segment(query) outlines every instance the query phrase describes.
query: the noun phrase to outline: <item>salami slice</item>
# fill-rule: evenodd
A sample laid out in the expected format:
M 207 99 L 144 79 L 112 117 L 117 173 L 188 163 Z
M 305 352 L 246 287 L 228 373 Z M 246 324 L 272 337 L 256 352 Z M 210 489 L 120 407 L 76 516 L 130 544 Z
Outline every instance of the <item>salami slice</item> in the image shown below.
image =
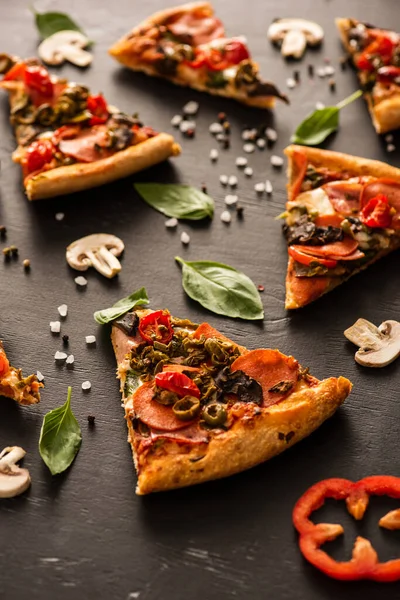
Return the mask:
M 349 236 L 343 238 L 343 240 L 327 244 L 321 246 L 301 245 L 301 249 L 304 253 L 318 257 L 328 257 L 330 258 L 335 257 L 339 260 L 341 260 L 345 257 L 350 255 L 355 252 L 358 246 L 358 242 Z
M 204 17 L 196 15 L 196 13 L 187 12 L 178 17 L 174 22 L 167 25 L 170 32 L 177 38 L 184 43 L 190 43 L 190 45 L 197 46 L 207 43 L 215 39 L 224 37 L 225 33 L 223 24 L 219 19 L 213 16 Z
M 62 139 L 59 144 L 59 148 L 62 153 L 68 156 L 74 157 L 77 161 L 87 163 L 93 162 L 106 157 L 113 153 L 107 150 L 98 151 L 97 146 L 103 146 L 107 143 L 108 139 L 105 127 L 95 127 L 82 132 L 74 139 Z
M 207 323 L 202 323 L 198 327 L 193 334 L 193 338 L 198 339 L 203 335 L 206 339 L 213 338 L 217 338 L 228 342 L 237 346 L 237 344 L 228 338 L 213 327 Z
M 181 420 L 176 417 L 171 406 L 165 406 L 153 399 L 154 391 L 154 382 L 147 382 L 137 389 L 132 398 L 135 415 L 148 426 L 155 429 L 165 431 L 175 431 L 188 426 L 191 422 Z
M 361 207 L 365 206 L 368 202 L 370 200 L 380 194 L 384 194 L 388 199 L 389 204 L 396 210 L 396 214 L 393 216 L 391 226 L 396 229 L 400 228 L 400 182 L 388 179 L 378 179 L 365 185 L 363 191 L 361 199 Z
M 230 367 L 232 371 L 241 370 L 260 384 L 263 391 L 263 406 L 267 407 L 278 403 L 285 399 L 291 392 L 298 379 L 299 367 L 298 362 L 292 357 L 285 356 L 277 350 L 269 349 L 259 349 L 251 351 L 235 360 Z M 280 387 L 285 391 L 279 392 Z
M 207 432 L 203 429 L 201 429 L 197 423 L 196 423 L 176 431 L 163 431 L 152 429 L 151 432 L 151 438 L 154 440 L 162 438 L 163 439 L 169 439 L 175 441 L 173 442 L 182 443 L 196 444 L 207 443 L 209 440 L 209 436 Z
M 357 213 L 360 209 L 360 200 L 363 187 L 361 183 L 345 181 L 335 181 L 322 186 L 327 194 L 332 205 L 337 212 L 344 216 L 349 216 Z

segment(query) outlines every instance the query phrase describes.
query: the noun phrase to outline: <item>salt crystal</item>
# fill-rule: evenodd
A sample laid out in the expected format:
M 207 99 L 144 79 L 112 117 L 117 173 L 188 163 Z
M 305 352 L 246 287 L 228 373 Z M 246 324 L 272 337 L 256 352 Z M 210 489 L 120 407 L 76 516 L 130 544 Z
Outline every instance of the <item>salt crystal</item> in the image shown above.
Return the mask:
M 265 133 L 266 136 L 269 141 L 274 142 L 277 140 L 278 136 L 277 131 L 272 128 L 268 128 L 270 127 L 266 128 Z
M 237 176 L 233 175 L 229 177 L 228 181 L 228 185 L 231 187 L 236 187 L 238 182 Z
M 170 228 L 176 228 L 178 224 L 178 220 L 177 219 L 173 217 L 165 221 L 165 227 Z
M 265 190 L 268 195 L 272 194 L 273 190 L 272 184 L 271 184 L 270 180 L 266 180 L 265 185 Z
M 282 157 L 276 155 L 272 155 L 270 159 L 271 165 L 278 168 L 282 167 L 284 163 L 284 161 Z
M 254 186 L 254 188 L 257 194 L 260 194 L 264 192 L 265 190 L 265 184 L 262 182 L 258 183 L 257 182 Z
M 65 318 L 67 316 L 68 310 L 68 306 L 65 304 L 63 304 L 59 306 L 58 309 L 57 309 L 61 317 Z
M 247 141 L 252 140 L 256 137 L 257 133 L 257 130 L 255 129 L 244 129 L 242 133 L 242 140 Z
M 294 78 L 288 78 L 287 77 L 286 84 L 289 89 L 294 89 L 292 88 L 296 87 L 296 82 Z
M 244 144 L 243 148 L 244 152 L 249 153 L 253 153 L 255 150 L 255 146 L 253 143 L 249 142 L 249 143 Z
M 184 115 L 185 114 L 192 116 L 196 114 L 197 114 L 198 110 L 199 110 L 199 106 L 198 102 L 193 101 L 189 101 L 183 108 Z
M 89 335 L 85 337 L 86 344 L 91 345 L 96 343 L 96 337 L 93 335 Z
M 218 134 L 223 132 L 223 127 L 221 123 L 215 122 L 209 126 L 209 132 L 214 135 Z
M 62 221 L 64 219 L 65 215 L 64 213 L 60 212 L 55 214 L 55 219 L 58 221 Z
M 325 71 L 325 75 L 328 76 L 332 76 L 335 72 L 335 68 L 331 65 L 326 65 L 324 69 Z
M 56 334 L 60 333 L 61 328 L 61 324 L 60 321 L 53 321 L 55 322 L 50 322 L 50 329 L 52 333 L 56 333 Z
M 74 279 L 74 280 L 77 285 L 83 287 L 87 285 L 87 283 L 88 283 L 86 278 L 82 276 L 79 276 Z
M 224 223 L 229 224 L 231 221 L 231 213 L 228 211 L 226 210 L 222 212 L 220 217 L 221 219 Z
M 219 154 L 217 149 L 211 149 L 210 152 L 209 156 L 211 161 L 217 161 L 218 159 Z
M 181 115 L 177 114 L 171 120 L 171 125 L 174 127 L 179 127 L 183 119 L 183 118 Z
M 89 381 L 84 381 L 81 386 L 83 391 L 89 391 L 91 388 L 91 382 Z
M 245 167 L 248 163 L 248 162 L 247 158 L 243 157 L 237 157 L 235 163 L 236 161 L 236 166 L 240 168 Z
M 65 361 L 67 357 L 67 354 L 63 352 L 57 351 L 54 356 L 55 361 Z
M 186 232 L 182 232 L 181 237 L 180 239 L 182 244 L 187 245 L 190 243 L 190 237 Z
M 246 177 L 251 177 L 253 174 L 253 169 L 251 167 L 247 167 L 244 169 L 244 173 Z
M 68 356 L 66 360 L 66 364 L 69 365 L 75 364 L 74 363 L 74 354 L 73 356 L 72 354 Z
M 184 120 L 180 123 L 179 128 L 182 133 L 186 133 L 190 130 L 195 130 L 196 126 L 196 124 L 194 121 Z
M 227 175 L 220 175 L 219 179 L 221 184 L 221 185 L 225 186 L 227 185 L 229 180 Z
M 385 141 L 389 143 L 389 142 L 393 142 L 394 137 L 393 134 L 387 134 L 385 137 Z
M 260 149 L 264 149 L 266 146 L 266 140 L 262 138 L 259 138 L 256 142 L 258 148 Z
M 316 102 L 316 105 L 315 106 L 317 110 L 323 110 L 325 108 L 325 104 L 321 102 Z
M 387 153 L 388 152 L 394 152 L 396 150 L 396 146 L 394 144 L 390 143 L 386 146 Z
M 218 142 L 222 142 L 224 141 L 226 137 L 224 133 L 218 133 L 215 137 L 215 138 Z
M 231 206 L 236 204 L 238 200 L 238 196 L 236 195 L 227 195 L 225 198 L 225 203 L 227 206 Z
M 324 78 L 326 75 L 325 67 L 319 67 L 316 72 L 319 77 Z
M 39 371 L 37 371 L 36 376 L 38 381 L 41 382 L 44 380 L 44 375 Z

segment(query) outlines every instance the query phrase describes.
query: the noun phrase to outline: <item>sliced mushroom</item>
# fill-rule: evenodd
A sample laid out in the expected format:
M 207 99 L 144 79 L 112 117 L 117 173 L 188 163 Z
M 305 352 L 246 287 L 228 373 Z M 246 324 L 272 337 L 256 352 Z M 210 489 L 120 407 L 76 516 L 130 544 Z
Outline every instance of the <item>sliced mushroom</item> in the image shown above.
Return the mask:
M 80 271 L 85 271 L 92 266 L 103 275 L 108 278 L 112 278 L 121 271 L 121 265 L 117 257 L 124 251 L 124 244 L 122 240 L 111 234 L 100 233 L 87 236 L 75 241 L 67 247 L 66 254 L 66 258 L 69 265 L 73 268 Z
M 89 39 L 82 33 L 78 31 L 68 30 L 57 32 L 47 38 L 39 45 L 38 52 L 41 59 L 46 63 L 50 65 L 60 65 L 66 60 L 77 66 L 84 67 L 88 66 L 92 61 L 93 57 L 90 53 L 84 50 L 90 43 Z
M 275 43 L 282 43 L 281 52 L 283 56 L 288 57 L 301 58 L 305 50 L 307 45 L 314 46 L 320 44 L 324 36 L 324 32 L 321 26 L 312 21 L 299 18 L 283 18 L 275 21 L 271 24 L 268 30 L 268 36 L 271 41 Z
M 355 359 L 360 365 L 370 367 L 383 367 L 388 365 L 400 356 L 400 323 L 393 320 L 389 320 L 382 323 L 379 328 L 365 319 L 359 318 L 356 323 L 344 332 L 345 337 L 360 348 L 355 355 Z
M 16 447 L 6 447 L 0 454 L 0 498 L 10 498 L 22 494 L 30 486 L 31 480 L 30 475 L 28 470 L 24 468 L 20 468 L 16 463 L 24 457 L 26 453 L 21 447 L 14 446 Z

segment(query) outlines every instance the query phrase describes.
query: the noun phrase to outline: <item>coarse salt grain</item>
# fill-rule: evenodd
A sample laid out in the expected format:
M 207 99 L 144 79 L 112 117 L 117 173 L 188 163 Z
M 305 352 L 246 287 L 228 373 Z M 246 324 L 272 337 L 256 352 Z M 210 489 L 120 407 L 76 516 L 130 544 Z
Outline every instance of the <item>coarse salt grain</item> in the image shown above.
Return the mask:
M 96 337 L 93 335 L 87 335 L 89 336 L 85 336 L 85 340 L 87 345 L 95 344 L 96 342 Z
M 222 212 L 220 216 L 221 221 L 222 221 L 227 224 L 229 224 L 231 221 L 231 213 L 228 211 L 226 210 Z
M 67 357 L 67 354 L 63 352 L 57 351 L 54 356 L 55 361 L 65 361 Z
M 244 129 L 242 133 L 242 140 L 247 141 L 251 140 L 255 138 L 257 134 L 257 130 L 255 129 Z
M 255 146 L 253 143 L 249 142 L 249 143 L 244 144 L 243 149 L 244 152 L 249 153 L 253 153 L 255 150 Z
M 335 68 L 331 65 L 326 65 L 324 69 L 326 77 L 327 76 L 332 76 L 335 72 Z
M 253 174 L 253 169 L 251 167 L 247 167 L 244 169 L 244 173 L 246 177 L 251 177 Z
M 270 159 L 271 165 L 277 168 L 279 168 L 283 166 L 284 162 L 283 158 L 277 155 L 272 155 Z
M 86 278 L 82 276 L 79 276 L 74 279 L 74 280 L 77 285 L 83 287 L 87 285 L 87 283 L 88 283 Z
M 226 138 L 225 134 L 223 133 L 218 133 L 215 137 L 215 139 L 219 142 L 223 142 Z
M 317 110 L 323 110 L 325 108 L 325 104 L 321 102 L 316 102 L 316 105 L 315 106 Z
M 60 212 L 55 214 L 55 219 L 58 221 L 62 221 L 64 219 L 65 215 L 64 213 Z
M 233 175 L 229 177 L 228 181 L 228 185 L 231 187 L 236 187 L 238 182 L 237 176 Z
M 215 122 L 209 126 L 209 132 L 214 135 L 218 134 L 223 132 L 223 127 L 221 123 Z
M 178 220 L 174 217 L 165 221 L 165 227 L 168 228 L 173 229 L 171 228 L 176 228 L 178 224 Z
M 228 183 L 229 180 L 227 175 L 220 175 L 219 180 L 221 184 L 221 185 L 225 186 L 229 184 Z
M 266 146 L 266 140 L 263 138 L 259 138 L 258 140 L 257 138 L 256 144 L 259 149 L 264 149 Z
M 183 117 L 182 116 L 177 114 L 178 115 L 173 116 L 171 120 L 171 125 L 174 127 L 179 127 L 183 119 Z
M 89 381 L 84 381 L 81 386 L 82 388 L 82 390 L 87 391 L 91 389 L 91 382 Z
M 182 232 L 181 237 L 180 239 L 182 244 L 187 245 L 190 243 L 190 237 L 186 231 Z
M 319 67 L 316 72 L 319 77 L 324 78 L 326 75 L 325 67 Z
M 184 120 L 180 123 L 179 128 L 182 133 L 186 133 L 190 130 L 194 131 L 196 127 L 196 123 L 194 121 Z
M 198 110 L 199 110 L 199 106 L 198 102 L 193 101 L 189 101 L 183 108 L 184 115 L 185 114 L 192 116 L 196 114 L 197 114 Z
M 268 128 L 270 127 L 266 128 L 265 133 L 266 136 L 269 141 L 274 142 L 277 140 L 278 136 L 277 131 L 272 128 Z
M 235 162 L 237 167 L 242 168 L 247 167 L 245 166 L 249 163 L 248 162 L 247 158 L 243 157 L 237 157 Z
M 394 152 L 396 150 L 396 146 L 393 144 L 391 143 L 386 146 L 387 153 L 388 152 Z
M 262 182 L 258 183 L 257 182 L 254 186 L 254 189 L 257 194 L 260 194 L 264 192 L 265 190 L 265 184 Z
M 60 333 L 61 328 L 61 324 L 60 321 L 53 321 L 55 322 L 50 322 L 50 329 L 52 333 L 56 333 L 56 334 Z
M 293 78 L 287 78 L 286 83 L 286 84 L 289 89 L 293 89 L 297 85 L 295 79 Z
M 218 159 L 219 154 L 217 149 L 211 149 L 210 152 L 209 156 L 211 161 L 217 161 Z
M 44 375 L 39 371 L 37 371 L 36 376 L 38 381 L 41 382 L 44 380 Z
M 392 142 L 394 138 L 393 134 L 387 134 L 384 139 L 385 139 L 386 142 Z
M 238 196 L 236 195 L 227 195 L 225 198 L 225 204 L 228 206 L 232 206 L 236 204 L 238 200 Z
M 72 354 L 68 356 L 66 360 L 66 364 L 69 365 L 75 364 L 74 363 L 74 354 L 73 356 Z
M 268 195 L 271 195 L 273 191 L 273 188 L 271 183 L 270 180 L 266 180 L 265 185 L 265 190 Z
M 63 304 L 59 306 L 58 309 L 57 309 L 61 317 L 65 318 L 67 316 L 68 310 L 68 306 L 65 304 Z

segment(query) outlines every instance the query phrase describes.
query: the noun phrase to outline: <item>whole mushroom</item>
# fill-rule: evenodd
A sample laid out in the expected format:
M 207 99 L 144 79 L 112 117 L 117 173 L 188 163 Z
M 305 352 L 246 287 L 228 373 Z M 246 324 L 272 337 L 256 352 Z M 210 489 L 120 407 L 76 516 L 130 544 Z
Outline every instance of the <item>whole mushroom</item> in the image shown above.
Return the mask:
M 282 43 L 281 48 L 281 54 L 286 57 L 302 58 L 307 45 L 314 46 L 320 44 L 324 36 L 324 32 L 321 26 L 314 22 L 305 19 L 297 18 L 282 18 L 275 21 L 271 24 L 268 30 L 268 36 L 271 41 L 275 43 Z
M 345 337 L 360 348 L 355 355 L 355 359 L 360 365 L 370 367 L 383 367 L 388 365 L 400 356 L 400 323 L 396 321 L 390 320 L 383 322 L 378 328 L 373 323 L 361 318 L 344 332 Z
M 10 498 L 22 494 L 30 486 L 31 482 L 29 471 L 27 469 L 19 467 L 16 463 L 24 457 L 26 453 L 21 447 L 13 446 L 15 447 L 6 447 L 0 454 L 0 498 Z
M 90 44 L 89 39 L 81 32 L 73 30 L 63 30 L 55 33 L 47 38 L 39 45 L 38 52 L 39 56 L 46 64 L 53 65 L 60 65 L 66 60 L 77 66 L 84 67 L 88 66 L 92 61 L 92 55 L 83 49 Z
M 74 269 L 81 271 L 85 271 L 92 266 L 103 275 L 108 278 L 112 278 L 120 272 L 122 267 L 117 257 L 124 251 L 124 244 L 122 240 L 112 234 L 99 233 L 86 236 L 77 240 L 68 246 L 66 252 L 66 259 L 69 265 Z

